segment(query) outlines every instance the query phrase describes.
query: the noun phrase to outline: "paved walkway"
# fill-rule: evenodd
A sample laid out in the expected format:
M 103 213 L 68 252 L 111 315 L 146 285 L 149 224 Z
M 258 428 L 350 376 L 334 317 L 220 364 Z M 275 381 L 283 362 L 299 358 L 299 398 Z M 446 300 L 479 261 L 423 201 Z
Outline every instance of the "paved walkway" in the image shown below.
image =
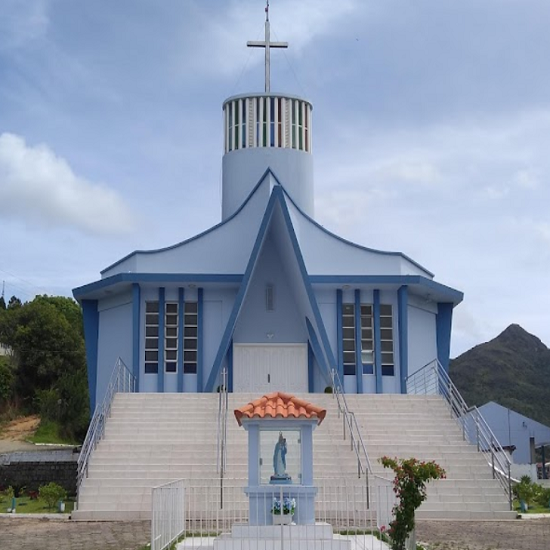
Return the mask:
M 465 521 L 417 521 L 417 541 L 429 543 L 431 550 L 550 550 L 550 518 L 546 517 L 542 519 L 534 519 L 499 521 L 481 521 L 477 522 Z
M 138 550 L 150 540 L 150 523 L 142 521 L 138 522 L 83 522 L 59 521 L 29 518 L 15 518 L 2 516 L 0 520 L 0 550 Z M 419 521 L 417 528 L 417 540 L 429 543 L 429 550 L 550 550 L 550 518 L 530 520 L 473 522 L 469 521 Z

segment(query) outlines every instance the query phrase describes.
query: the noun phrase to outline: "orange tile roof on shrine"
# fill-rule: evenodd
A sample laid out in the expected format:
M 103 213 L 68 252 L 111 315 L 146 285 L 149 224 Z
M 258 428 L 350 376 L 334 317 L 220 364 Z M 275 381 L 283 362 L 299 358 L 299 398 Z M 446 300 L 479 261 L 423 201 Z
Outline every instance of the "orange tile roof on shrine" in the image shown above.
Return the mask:
M 260 419 L 264 418 L 281 419 L 293 418 L 318 419 L 318 425 L 322 422 L 326 414 L 326 410 L 312 404 L 287 393 L 279 392 L 274 392 L 249 403 L 241 408 L 235 409 L 234 413 L 238 423 L 241 427 L 243 418 L 248 419 Z

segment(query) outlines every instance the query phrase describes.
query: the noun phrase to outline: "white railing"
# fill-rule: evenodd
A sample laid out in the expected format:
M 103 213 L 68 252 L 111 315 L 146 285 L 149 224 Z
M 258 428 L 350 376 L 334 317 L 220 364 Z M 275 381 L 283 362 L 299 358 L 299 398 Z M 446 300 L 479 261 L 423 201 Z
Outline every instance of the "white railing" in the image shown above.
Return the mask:
M 77 488 L 79 494 L 81 483 L 88 474 L 88 465 L 91 454 L 104 435 L 106 421 L 110 416 L 112 401 L 116 393 L 131 393 L 135 392 L 135 377 L 127 367 L 119 356 L 116 362 L 108 385 L 102 403 L 96 407 L 92 418 L 79 456 L 77 468 Z
M 407 379 L 407 393 L 421 395 L 439 395 L 443 397 L 450 409 L 451 417 L 455 419 L 462 429 L 464 439 L 477 447 L 478 452 L 482 453 L 491 468 L 493 477 L 499 480 L 508 497 L 510 510 L 512 510 L 512 494 L 511 461 L 477 407 L 468 407 L 463 398 L 445 370 L 436 358 L 411 375 Z
M 351 449 L 355 451 L 357 457 L 358 473 L 358 478 L 362 475 L 368 476 L 372 469 L 371 463 L 354 412 L 350 411 L 345 396 L 343 385 L 339 376 L 336 370 L 332 369 L 331 373 L 333 396 L 336 398 L 338 407 L 338 414 L 342 416 L 343 422 L 343 438 L 346 439 L 346 432 L 349 432 L 350 443 Z
M 178 480 L 160 486 L 154 487 L 152 491 L 151 537 L 151 550 L 163 550 L 169 546 L 181 536 L 185 531 L 185 488 L 183 480 Z
M 225 478 L 221 495 L 219 480 L 204 482 L 197 480 L 184 480 L 185 493 L 184 506 L 185 528 L 185 539 L 177 545 L 179 549 L 208 547 L 212 548 L 214 539 L 221 536 L 225 539 L 232 535 L 234 539 L 232 548 L 283 548 L 277 543 L 273 544 L 273 537 L 286 545 L 289 538 L 293 543 L 292 547 L 308 548 L 341 549 L 346 539 L 355 542 L 355 549 L 378 550 L 390 548 L 381 544 L 377 537 L 381 530 L 387 529 L 391 520 L 395 498 L 391 482 L 377 476 L 370 476 L 370 486 L 357 478 L 316 478 L 314 484 L 317 489 L 315 500 L 315 523 L 301 526 L 297 529 L 281 526 L 281 530 L 271 531 L 266 537 L 266 530 L 261 527 L 273 525 L 271 507 L 274 499 L 281 499 L 282 494 L 293 496 L 293 485 L 282 485 L 264 486 L 266 490 L 259 505 L 264 515 L 249 512 L 249 501 L 244 489 L 248 486 L 248 479 Z M 260 526 L 247 533 L 248 541 L 239 542 L 239 530 L 247 529 L 250 515 L 259 518 Z M 296 510 L 305 505 L 298 488 L 295 498 Z M 331 526 L 335 537 L 327 538 L 327 524 Z

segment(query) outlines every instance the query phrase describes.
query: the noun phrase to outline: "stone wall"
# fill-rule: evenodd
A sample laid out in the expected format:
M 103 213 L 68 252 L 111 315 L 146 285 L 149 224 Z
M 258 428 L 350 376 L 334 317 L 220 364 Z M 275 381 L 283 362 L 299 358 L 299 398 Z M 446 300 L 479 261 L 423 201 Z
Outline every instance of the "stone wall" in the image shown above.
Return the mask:
M 42 485 L 53 481 L 65 488 L 69 495 L 76 495 L 76 481 L 78 453 L 74 453 L 70 450 L 56 451 L 13 453 L 0 455 L 0 487 L 24 487 L 26 491 L 36 491 Z

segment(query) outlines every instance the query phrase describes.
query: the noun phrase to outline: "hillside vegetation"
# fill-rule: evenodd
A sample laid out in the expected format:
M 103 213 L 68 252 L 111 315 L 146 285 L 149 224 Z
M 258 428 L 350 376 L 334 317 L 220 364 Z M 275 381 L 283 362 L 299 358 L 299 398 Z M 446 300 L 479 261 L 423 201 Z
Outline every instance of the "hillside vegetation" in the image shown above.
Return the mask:
M 512 324 L 493 340 L 475 347 L 451 361 L 450 368 L 451 377 L 468 404 L 480 406 L 490 401 L 494 401 L 505 407 L 512 409 L 550 427 L 550 350 L 537 337 L 530 334 L 517 324 Z
M 62 297 L 37 296 L 32 302 L 23 303 L 13 296 L 7 305 L 0 298 L 0 341 L 8 353 L 0 357 L 0 417 L 6 420 L 20 415 L 39 414 L 42 419 L 56 426 L 61 437 L 71 441 L 83 440 L 89 420 L 89 404 L 82 316 L 81 308 L 73 299 Z

